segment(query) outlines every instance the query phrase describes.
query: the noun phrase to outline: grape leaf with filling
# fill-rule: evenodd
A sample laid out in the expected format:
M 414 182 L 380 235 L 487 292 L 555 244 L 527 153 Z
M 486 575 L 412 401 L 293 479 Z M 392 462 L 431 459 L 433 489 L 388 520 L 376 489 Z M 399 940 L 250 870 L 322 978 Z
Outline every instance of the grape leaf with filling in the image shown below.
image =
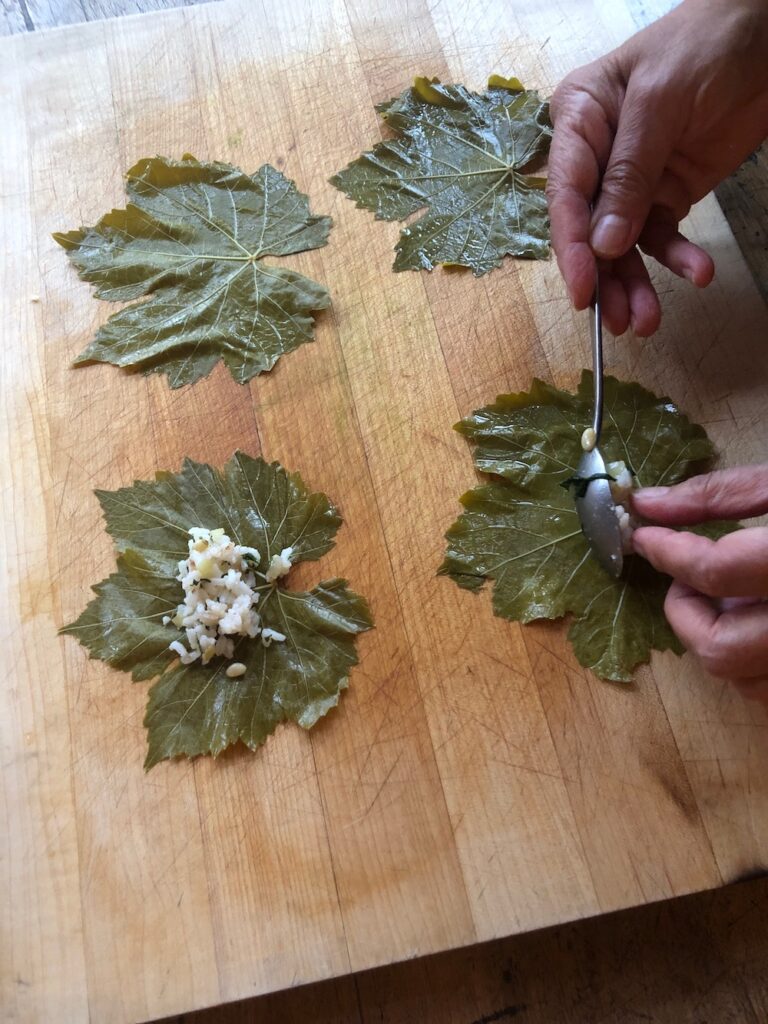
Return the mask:
M 585 370 L 575 395 L 535 379 L 529 392 L 500 396 L 495 403 L 478 411 L 456 426 L 475 446 L 474 465 L 493 479 L 461 496 L 465 511 L 447 532 L 448 551 L 439 573 L 451 576 L 459 586 L 478 592 L 489 579 L 493 581 L 493 609 L 498 616 L 522 622 L 573 614 L 569 637 L 579 662 L 603 678 L 628 682 L 636 665 L 649 660 L 651 649 L 682 651 L 682 646 L 664 618 L 663 604 L 670 580 L 637 556 L 626 556 L 623 576 L 613 581 L 592 557 L 580 527 L 572 496 L 561 485 L 575 473 L 581 454 L 581 432 L 591 419 L 592 375 Z M 659 398 L 637 384 L 605 378 L 605 408 L 601 448 L 607 462 L 622 460 L 636 473 L 638 486 L 673 484 L 699 471 L 715 452 L 703 428 L 691 423 L 668 398 Z M 708 534 L 715 537 L 730 528 L 724 524 L 709 524 Z
M 476 94 L 461 85 L 445 85 L 419 77 L 401 96 L 376 107 L 397 137 L 379 143 L 330 179 L 332 184 L 353 199 L 357 206 L 373 211 L 377 219 L 402 220 L 428 206 L 422 217 L 403 229 L 396 247 L 395 271 L 431 269 L 438 263 L 470 267 L 477 277 L 500 265 L 505 254 L 540 259 L 548 255 L 549 229 L 544 179 L 527 174 L 543 162 L 548 151 L 551 134 L 547 103 L 534 91 L 526 91 L 518 80 L 491 76 L 486 93 Z
M 281 172 L 266 164 L 251 176 L 226 163 L 201 163 L 187 153 L 178 161 L 162 157 L 142 159 L 127 172 L 127 207 L 107 213 L 96 225 L 52 236 L 64 247 L 82 279 L 97 285 L 95 296 L 111 301 L 140 300 L 112 314 L 74 365 L 103 361 L 143 373 L 164 372 L 173 389 L 205 377 L 221 358 L 239 384 L 273 367 L 280 356 L 313 339 L 313 313 L 331 304 L 327 289 L 295 271 L 264 262 L 265 258 L 286 256 L 326 245 L 332 219 L 310 214 L 308 200 Z
M 338 703 L 341 691 L 347 687 L 349 670 L 357 663 L 354 638 L 373 625 L 366 602 L 339 579 L 325 580 L 308 592 L 293 591 L 277 583 L 261 597 L 258 607 L 264 625 L 284 634 L 287 640 L 265 647 L 260 639 L 238 638 L 234 658 L 248 666 L 245 676 L 231 680 L 224 674 L 229 661 L 218 656 L 207 665 L 181 665 L 167 647 L 172 640 L 184 639 L 181 630 L 161 622 L 184 599 L 176 563 L 187 557 L 190 526 L 223 527 L 233 541 L 259 550 L 261 568 L 268 566 L 272 555 L 292 546 L 292 562 L 317 560 L 332 547 L 341 519 L 325 494 L 309 492 L 299 475 L 239 452 L 220 470 L 186 459 L 180 474 L 158 472 L 155 481 L 139 481 L 121 490 L 96 492 L 118 553 L 117 571 L 93 588 L 96 595 L 79 618 L 61 631 L 76 637 L 93 656 L 131 673 L 135 681 L 160 677 L 150 690 L 145 722 L 149 746 L 145 767 L 178 755 L 218 754 L 239 740 L 253 750 L 260 746 L 282 720 L 293 720 L 307 729 Z

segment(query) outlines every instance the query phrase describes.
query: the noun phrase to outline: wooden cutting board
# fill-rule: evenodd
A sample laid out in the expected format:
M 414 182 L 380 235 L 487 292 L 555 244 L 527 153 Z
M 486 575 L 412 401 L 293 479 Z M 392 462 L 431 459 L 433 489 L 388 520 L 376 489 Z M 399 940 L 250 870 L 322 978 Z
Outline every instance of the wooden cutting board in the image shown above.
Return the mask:
M 554 264 L 511 262 L 481 280 L 464 273 L 391 273 L 398 226 L 376 222 L 326 183 L 329 176 L 380 136 L 374 104 L 399 92 L 420 72 L 482 88 L 489 72 L 511 73 L 548 92 L 568 69 L 599 54 L 635 30 L 630 2 L 572 0 L 560 3 L 400 0 L 257 4 L 242 0 L 2 40 L 2 342 L 4 450 L 0 466 L 5 634 L 1 729 L 5 831 L 2 849 L 2 1005 L 9 1021 L 143 1020 L 722 884 L 768 863 L 768 719 L 686 658 L 658 654 L 630 687 L 601 683 L 574 662 L 561 623 L 521 627 L 493 618 L 488 597 L 474 597 L 435 575 L 459 495 L 475 482 L 468 448 L 450 425 L 502 391 L 525 389 L 534 374 L 570 387 L 588 361 L 587 320 L 570 312 Z M 340 706 L 310 734 L 283 726 L 261 751 L 143 768 L 145 687 L 95 661 L 55 629 L 78 614 L 114 559 L 93 492 L 179 467 L 183 455 L 221 465 L 237 447 L 284 463 L 339 502 L 346 524 L 322 566 L 302 566 L 300 583 L 339 573 L 370 598 L 378 627 L 360 642 L 361 663 Z M 110 312 L 75 275 L 49 233 L 89 223 L 123 201 L 122 172 L 141 156 L 186 152 L 253 170 L 266 161 L 282 168 L 335 223 L 328 248 L 291 258 L 290 265 L 330 286 L 334 307 L 319 319 L 316 342 L 284 358 L 275 371 L 241 388 L 219 367 L 208 380 L 180 391 L 103 365 L 74 370 L 69 364 Z M 704 294 L 660 273 L 665 321 L 656 338 L 607 343 L 608 370 L 669 395 L 709 430 L 729 465 L 765 457 L 768 318 L 717 204 L 707 200 L 693 213 L 689 230 L 715 255 L 719 276 Z

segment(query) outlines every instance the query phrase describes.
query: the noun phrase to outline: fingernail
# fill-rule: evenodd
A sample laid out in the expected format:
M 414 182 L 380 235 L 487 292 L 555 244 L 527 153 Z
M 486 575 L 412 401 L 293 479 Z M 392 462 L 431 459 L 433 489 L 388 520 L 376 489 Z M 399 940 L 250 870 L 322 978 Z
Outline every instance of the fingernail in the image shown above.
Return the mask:
M 606 214 L 598 221 L 591 234 L 591 246 L 595 252 L 609 258 L 623 255 L 629 247 L 631 226 L 629 220 L 624 217 L 614 214 Z
M 694 272 L 691 268 L 685 267 L 683 270 L 683 276 L 691 283 L 695 285 L 696 284 Z

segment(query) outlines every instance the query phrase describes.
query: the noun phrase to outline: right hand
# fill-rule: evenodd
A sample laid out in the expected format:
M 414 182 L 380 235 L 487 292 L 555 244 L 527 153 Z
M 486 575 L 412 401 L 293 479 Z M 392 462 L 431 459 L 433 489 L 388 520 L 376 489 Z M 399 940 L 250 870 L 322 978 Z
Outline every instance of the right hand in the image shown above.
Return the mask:
M 633 509 L 653 525 L 639 527 L 633 536 L 635 550 L 674 580 L 666 597 L 665 612 L 669 623 L 685 645 L 700 658 L 704 666 L 712 675 L 730 679 L 744 696 L 768 702 L 768 527 L 752 527 L 732 532 L 715 541 L 693 533 L 669 528 L 715 520 L 747 518 L 768 512 L 768 463 L 708 473 L 670 487 L 639 489 L 633 496 Z
M 768 0 L 685 0 L 681 5 L 604 57 L 567 75 L 550 102 L 554 128 L 547 185 L 553 249 L 575 308 L 586 309 L 594 292 L 598 258 L 603 262 L 600 272 L 601 300 L 605 322 L 614 335 L 623 333 L 630 324 L 639 336 L 651 335 L 659 326 L 661 313 L 658 299 L 638 249 L 701 288 L 711 281 L 715 268 L 709 255 L 678 232 L 678 225 L 694 204 L 731 173 L 768 134 Z

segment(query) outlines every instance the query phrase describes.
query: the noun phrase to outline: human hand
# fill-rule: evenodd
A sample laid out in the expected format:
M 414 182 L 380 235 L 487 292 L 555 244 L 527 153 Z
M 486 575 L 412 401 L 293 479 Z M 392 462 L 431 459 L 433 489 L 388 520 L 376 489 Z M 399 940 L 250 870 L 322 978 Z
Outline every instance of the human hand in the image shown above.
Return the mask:
M 674 578 L 663 609 L 671 626 L 687 648 L 698 655 L 707 670 L 715 676 L 731 679 L 743 696 L 768 702 L 768 527 L 746 528 L 713 541 L 699 535 L 672 530 L 667 527 L 691 525 L 715 519 L 747 518 L 768 512 L 768 463 L 715 472 L 696 477 L 672 487 L 639 489 L 633 496 L 633 506 L 638 515 L 659 525 L 638 527 L 633 536 L 635 550 L 660 570 Z
M 678 232 L 678 225 L 692 207 L 743 161 L 768 133 L 768 0 L 688 0 L 605 56 L 567 75 L 550 101 L 554 131 L 550 154 L 548 186 L 552 244 L 573 304 L 580 310 L 589 304 L 595 289 L 596 257 L 600 259 L 601 304 L 605 323 L 614 334 L 622 334 L 630 324 L 638 335 L 648 336 L 658 328 L 662 312 L 639 249 L 700 288 L 711 282 L 715 268 L 709 255 Z

